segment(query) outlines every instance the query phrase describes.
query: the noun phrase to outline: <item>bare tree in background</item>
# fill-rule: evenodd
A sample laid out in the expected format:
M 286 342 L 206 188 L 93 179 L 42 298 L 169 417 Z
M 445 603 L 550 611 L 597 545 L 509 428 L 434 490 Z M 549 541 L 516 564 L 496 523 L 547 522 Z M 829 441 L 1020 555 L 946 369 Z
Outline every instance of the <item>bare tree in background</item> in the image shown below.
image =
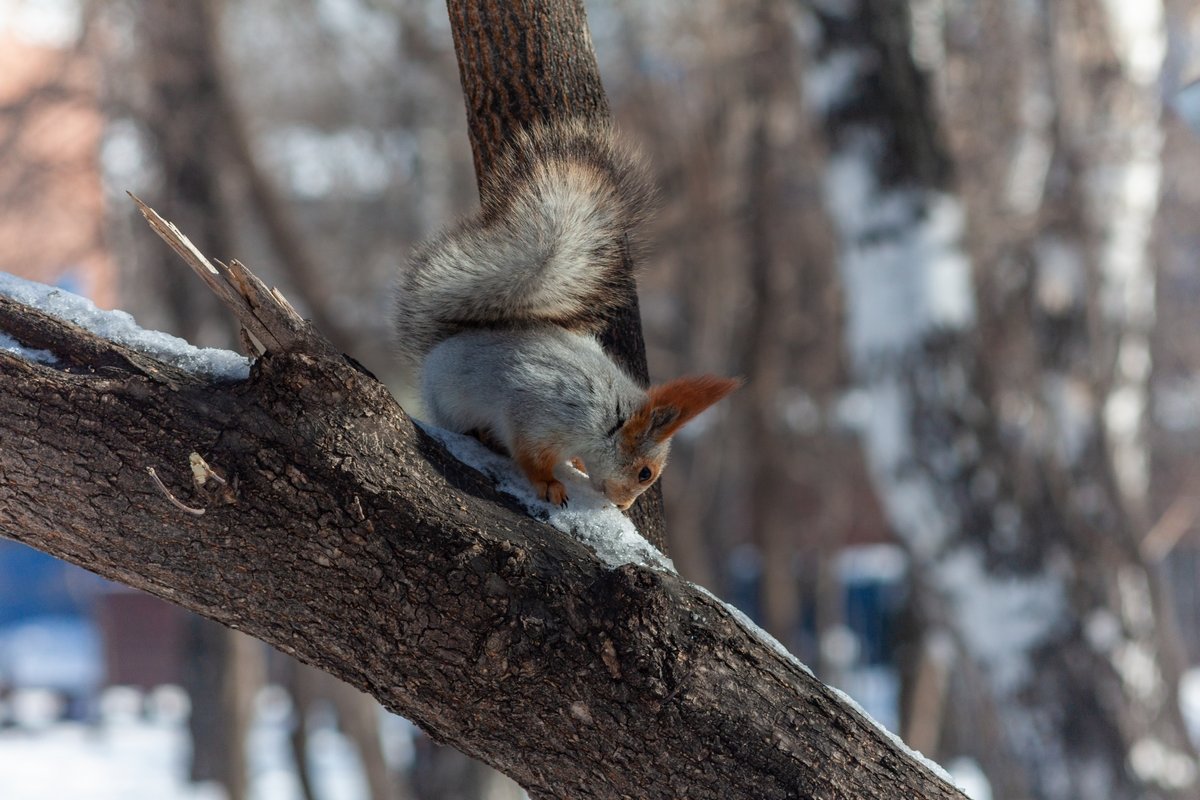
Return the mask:
M 160 178 L 156 202 L 193 231 L 194 241 L 210 252 L 234 252 L 234 242 L 244 238 L 236 223 L 248 210 L 260 226 L 306 308 L 340 346 L 347 347 L 349 334 L 330 317 L 318 274 L 291 214 L 254 157 L 243 117 L 232 99 L 223 72 L 220 26 L 224 3 L 154 2 L 136 4 L 141 47 L 140 73 L 148 90 L 138 117 L 152 147 Z M 192 698 L 192 780 L 218 780 L 234 800 L 247 796 L 247 746 L 256 692 L 265 683 L 265 655 L 259 642 L 201 617 L 190 618 L 185 678 Z M 173 254 L 158 250 L 138 272 L 151 280 L 126 278 L 125 299 L 152 309 L 151 318 L 165 316 L 183 337 L 227 347 L 232 344 L 232 329 L 221 332 L 221 313 L 213 298 L 170 276 Z M 295 701 L 297 730 L 302 734 L 314 695 L 331 699 L 345 733 L 358 747 L 372 799 L 385 800 L 399 796 L 379 743 L 378 703 L 333 679 L 299 681 L 288 686 Z M 295 747 L 302 787 L 312 791 L 305 777 L 310 770 L 305 747 Z M 233 184 L 245 184 L 248 202 L 237 204 Z M 305 674 L 298 667 L 285 674 Z
M 148 0 L 136 4 L 143 71 L 148 87 L 146 107 L 141 117 L 157 159 L 162 181 L 155 201 L 192 233 L 197 244 L 211 252 L 231 252 L 234 246 L 230 208 L 222 196 L 221 179 L 229 168 L 227 141 L 221 111 L 218 70 L 212 45 L 215 5 L 181 0 Z M 255 693 L 262 684 L 263 654 L 258 643 L 237 632 L 198 616 L 189 619 L 184 683 L 192 699 L 189 723 L 192 745 L 191 780 L 215 780 L 225 788 L 231 800 L 244 800 L 248 794 L 246 747 Z M 139 295 L 144 303 L 160 306 L 158 316 L 167 318 L 183 338 L 228 347 L 233 343 L 233 330 L 221 323 L 219 304 L 172 275 L 169 264 L 174 254 L 158 251 L 141 273 L 150 280 L 126 280 L 128 298 Z
M 747 375 L 747 387 L 721 412 L 726 424 L 682 439 L 673 449 L 672 468 L 665 477 L 673 558 L 684 573 L 725 592 L 753 590 L 765 626 L 808 659 L 820 659 L 814 638 L 804 635 L 800 618 L 812 606 L 822 631 L 841 622 L 839 591 L 828 559 L 848 531 L 871 516 L 848 512 L 870 496 L 854 442 L 837 430 L 834 409 L 842 380 L 831 240 L 817 194 L 819 145 L 811 125 L 798 114 L 799 93 L 794 68 L 798 44 L 788 32 L 791 21 L 781 3 L 724 0 L 691 4 L 685 13 L 625 3 L 612 67 L 625 89 L 616 108 L 620 120 L 648 147 L 670 200 L 654 230 L 643 294 L 652 359 L 665 373 L 722 369 Z M 669 68 L 637 69 L 663 60 Z
M 825 119 L 830 139 L 829 206 L 842 238 L 841 266 L 849 310 L 847 337 L 856 376 L 871 405 L 862 434 L 882 498 L 929 592 L 925 612 L 932 625 L 945 625 L 983 673 L 1013 757 L 1023 766 L 1027 791 L 1037 798 L 1191 797 L 1197 777 L 1195 759 L 1175 703 L 1178 677 L 1154 576 L 1141 558 L 1131 498 L 1136 492 L 1146 367 L 1145 326 L 1153 284 L 1146 272 L 1146 235 L 1155 200 L 1137 196 L 1150 207 L 1131 208 L 1119 188 L 1134 185 L 1155 195 L 1156 106 L 1137 104 L 1155 64 L 1141 63 L 1135 80 L 1119 59 L 1097 74 L 1113 76 L 1101 99 L 1125 96 L 1133 150 L 1116 138 L 1107 152 L 1073 153 L 1075 162 L 1095 165 L 1091 176 L 1077 175 L 1094 239 L 1077 251 L 1078 234 L 1042 252 L 1041 279 L 1066 281 L 1053 286 L 1062 323 L 1047 314 L 1034 374 L 1043 376 L 1033 395 L 1016 397 L 989 359 L 1006 351 L 981 350 L 964 208 L 951 183 L 951 159 L 942 141 L 926 73 L 913 62 L 940 41 L 937 25 L 913 28 L 905 3 L 884 0 L 859 4 L 854 14 L 823 7 L 817 11 L 818 61 L 809 82 L 813 103 Z M 1076 33 L 1086 20 L 1094 31 L 1114 30 L 1111 46 L 1123 59 L 1129 33 L 1095 11 L 1049 33 L 1057 41 L 1097 41 Z M 1050 423 L 1042 434 L 1008 427 L 1014 401 L 1043 409 Z M 1076 370 L 1115 347 L 1127 347 L 1125 365 L 1112 353 L 1082 386 L 1071 386 Z M 1058 97 L 1068 115 L 1081 97 Z M 1093 398 L 1087 393 L 1099 376 L 1103 390 Z M 1072 295 L 1073 283 L 1097 294 Z M 1056 14 L 1074 7 L 1064 3 L 1052 6 Z M 1100 331 L 1104 340 L 1078 338 Z

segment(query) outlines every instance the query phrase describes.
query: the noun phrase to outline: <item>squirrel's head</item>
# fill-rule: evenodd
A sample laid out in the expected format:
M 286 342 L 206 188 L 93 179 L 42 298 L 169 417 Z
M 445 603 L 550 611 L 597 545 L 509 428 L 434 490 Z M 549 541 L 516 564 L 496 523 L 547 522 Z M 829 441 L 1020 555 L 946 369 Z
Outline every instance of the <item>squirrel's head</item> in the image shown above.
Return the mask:
M 657 480 L 666 463 L 672 436 L 689 421 L 741 385 L 741 381 L 709 375 L 682 378 L 648 388 L 645 402 L 629 416 L 611 436 L 614 448 L 606 454 L 613 463 L 587 463 L 589 477 L 594 488 L 623 510 L 628 509 L 640 494 Z

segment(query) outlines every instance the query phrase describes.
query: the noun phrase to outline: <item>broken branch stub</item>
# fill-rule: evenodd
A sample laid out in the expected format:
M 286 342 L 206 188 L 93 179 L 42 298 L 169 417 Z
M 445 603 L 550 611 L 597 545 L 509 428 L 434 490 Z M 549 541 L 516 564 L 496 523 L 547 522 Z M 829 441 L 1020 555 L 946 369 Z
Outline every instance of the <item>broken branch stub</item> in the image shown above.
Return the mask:
M 245 334 L 244 341 L 251 349 L 250 355 L 256 357 L 264 354 L 289 352 L 316 355 L 339 355 L 330 344 L 303 319 L 277 289 L 270 289 L 237 259 L 227 263 L 208 259 L 174 224 L 165 219 L 135 195 L 129 194 L 153 230 L 177 253 L 218 297 L 240 323 Z

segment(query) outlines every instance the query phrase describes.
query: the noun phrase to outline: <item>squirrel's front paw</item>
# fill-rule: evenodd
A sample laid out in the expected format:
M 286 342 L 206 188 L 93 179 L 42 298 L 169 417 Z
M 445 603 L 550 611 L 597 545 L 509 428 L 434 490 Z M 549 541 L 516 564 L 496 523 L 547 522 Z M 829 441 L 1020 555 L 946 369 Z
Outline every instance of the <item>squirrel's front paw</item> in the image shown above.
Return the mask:
M 540 481 L 536 483 L 535 487 L 540 498 L 552 504 L 562 507 L 566 507 L 568 499 L 565 487 L 563 483 L 555 479 L 548 481 Z

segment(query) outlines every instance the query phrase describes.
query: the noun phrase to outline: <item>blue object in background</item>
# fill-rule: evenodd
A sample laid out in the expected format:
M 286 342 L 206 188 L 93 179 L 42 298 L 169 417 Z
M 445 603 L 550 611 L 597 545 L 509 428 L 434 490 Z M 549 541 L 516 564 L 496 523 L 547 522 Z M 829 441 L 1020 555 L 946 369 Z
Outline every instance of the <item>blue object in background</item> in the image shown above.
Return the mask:
M 79 568 L 15 542 L 0 539 L 0 695 L 7 689 L 27 688 L 48 689 L 59 693 L 64 702 L 63 715 L 70 719 L 82 719 L 89 716 L 93 698 L 103 679 L 104 661 L 100 636 L 91 614 L 91 604 L 105 581 Z M 0 716 L 0 725 L 10 721 Z
M 50 556 L 12 541 L 0 540 L 0 628 L 37 616 L 86 616 L 95 593 L 103 584 L 102 579 Z
M 861 664 L 867 666 L 889 665 L 893 660 L 896 618 L 901 608 L 904 592 L 903 587 L 880 580 L 859 580 L 846 583 L 844 589 L 845 623 L 857 636 L 862 649 L 859 658 Z

